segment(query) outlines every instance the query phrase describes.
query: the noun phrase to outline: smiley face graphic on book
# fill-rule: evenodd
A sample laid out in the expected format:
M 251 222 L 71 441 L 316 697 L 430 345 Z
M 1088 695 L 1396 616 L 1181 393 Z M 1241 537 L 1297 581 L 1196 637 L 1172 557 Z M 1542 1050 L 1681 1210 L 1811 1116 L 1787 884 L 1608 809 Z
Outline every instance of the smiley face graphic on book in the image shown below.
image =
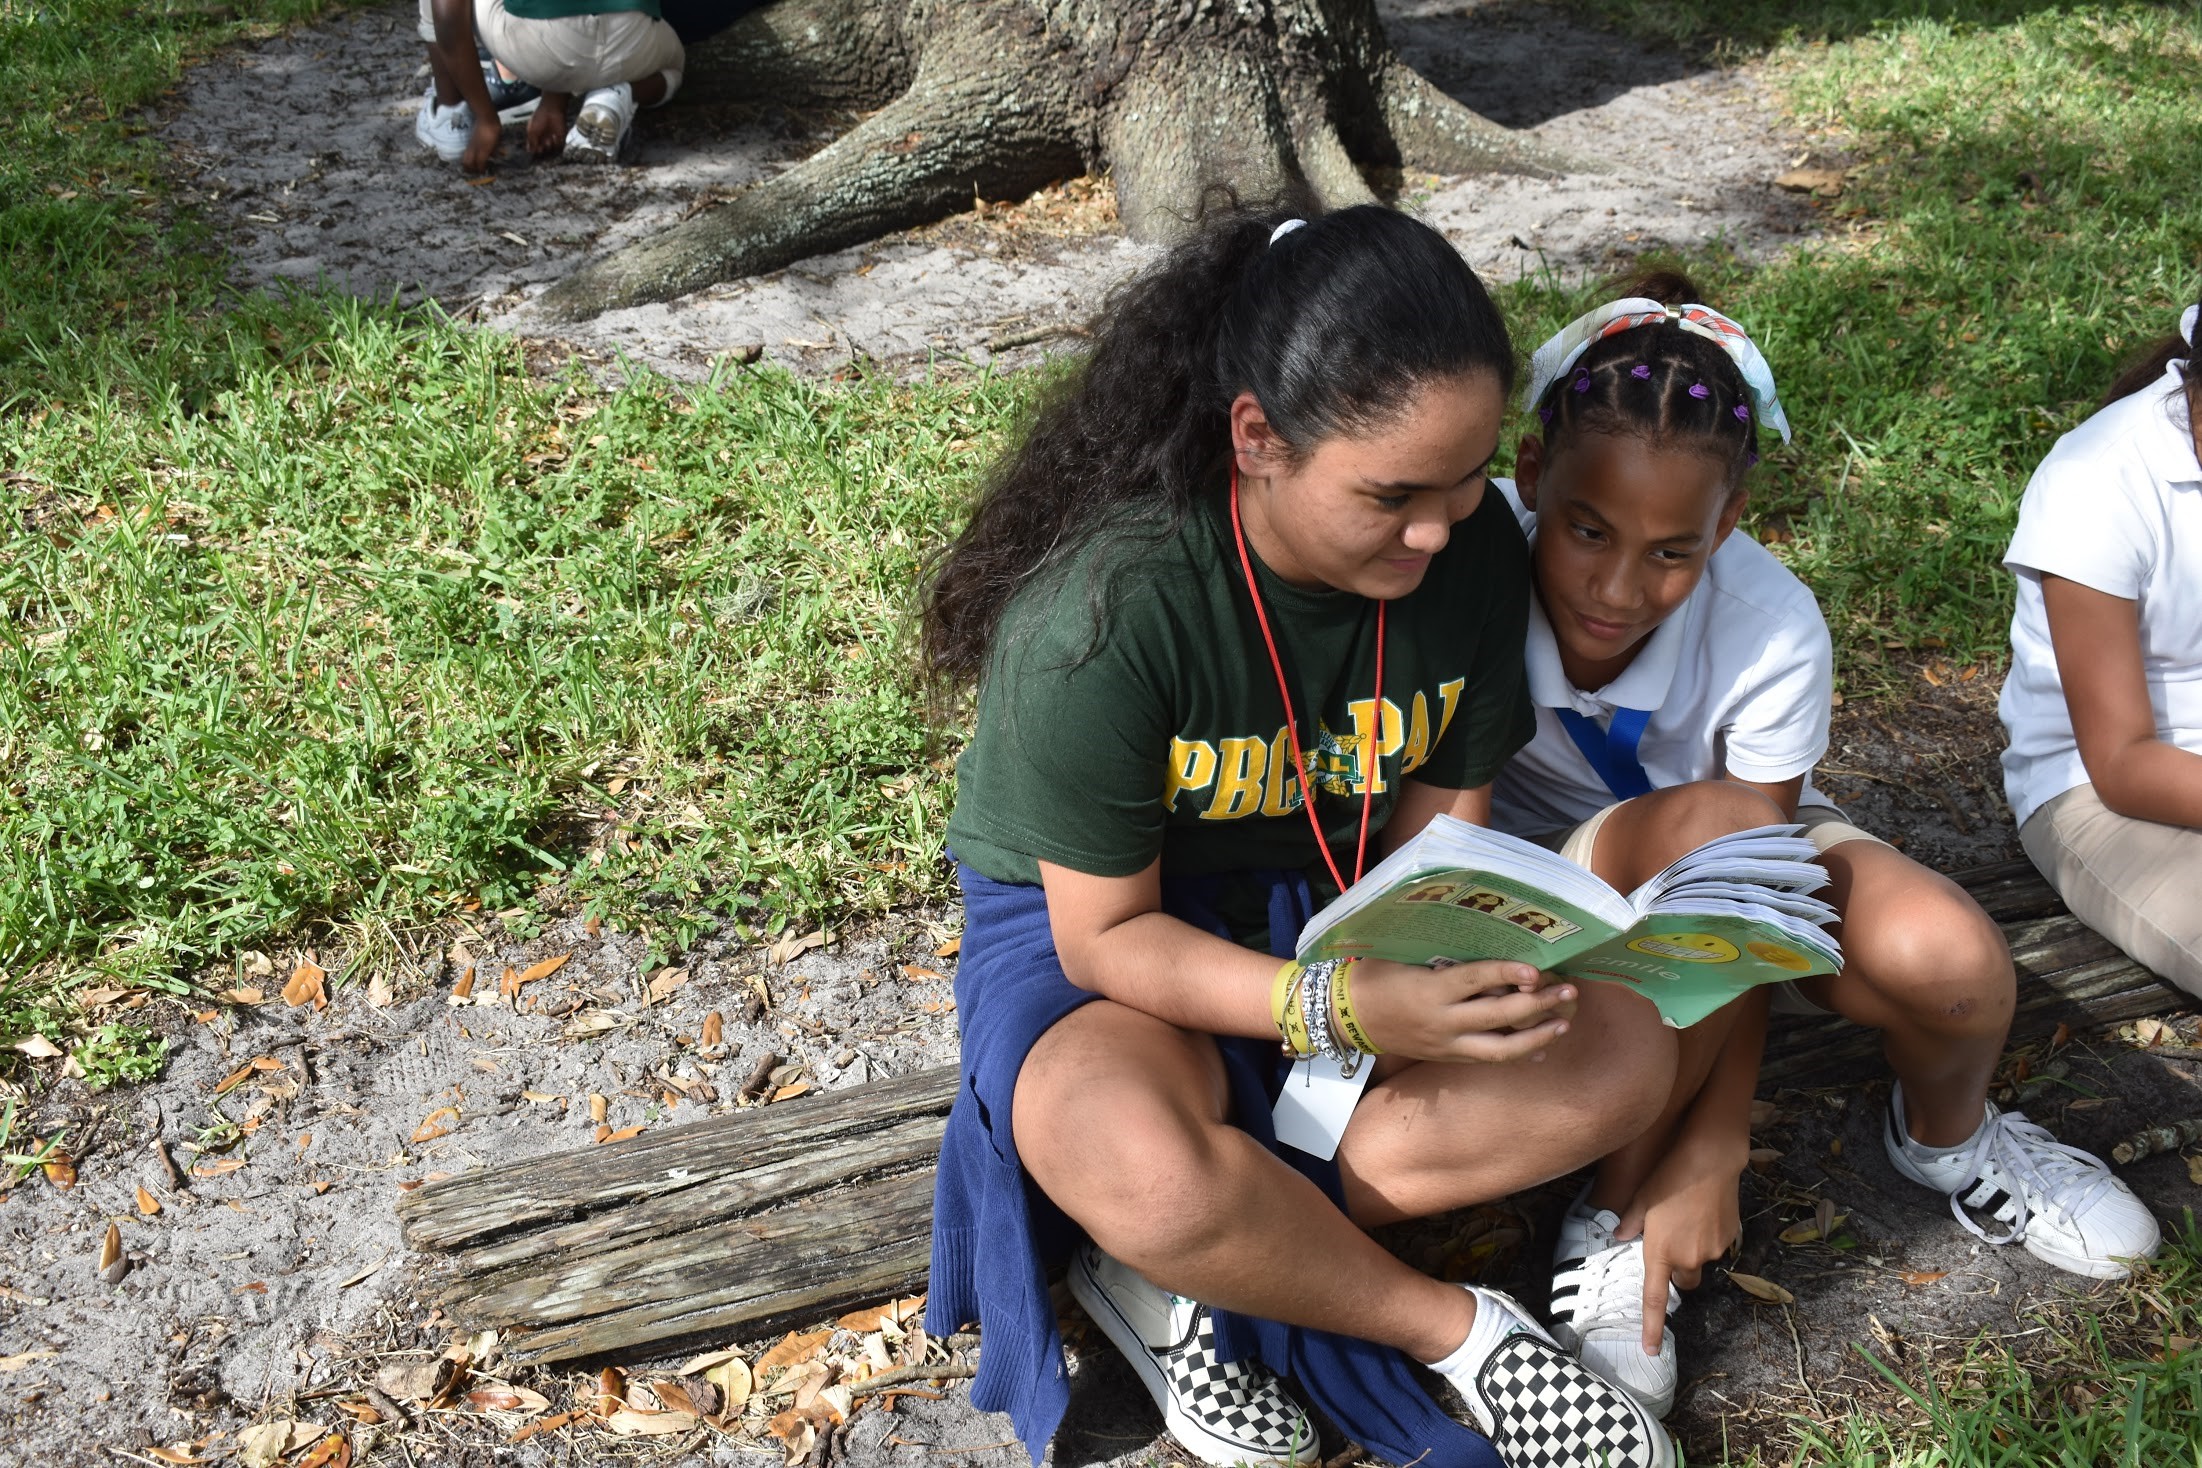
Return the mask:
M 1630 950 L 1649 956 L 1695 963 L 1728 963 L 1738 959 L 1741 953 L 1734 944 L 1716 935 L 1699 933 L 1650 934 L 1633 940 L 1626 945 Z

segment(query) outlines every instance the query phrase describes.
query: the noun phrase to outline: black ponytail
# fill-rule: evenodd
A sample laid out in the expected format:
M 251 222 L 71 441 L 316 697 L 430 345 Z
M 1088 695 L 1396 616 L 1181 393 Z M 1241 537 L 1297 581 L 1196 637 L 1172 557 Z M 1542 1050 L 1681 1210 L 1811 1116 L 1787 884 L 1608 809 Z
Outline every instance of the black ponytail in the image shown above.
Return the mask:
M 2196 425 L 2202 422 L 2202 374 L 2195 370 L 2192 347 L 2183 336 L 2176 332 L 2158 342 L 2130 361 L 2102 398 L 2104 407 L 2143 390 L 2159 380 L 2172 362 L 2183 362 L 2182 374 L 2190 434 L 2196 437 L 2198 456 L 2202 456 L 2202 433 L 2197 433 Z
M 1020 441 L 995 466 L 966 527 L 937 559 L 922 596 L 919 649 L 935 686 L 952 688 L 976 681 L 985 666 L 1002 612 L 1019 589 L 1078 549 L 1103 525 L 1123 526 L 1144 506 L 1152 536 L 1167 537 L 1201 498 L 1223 491 L 1230 457 L 1229 403 L 1249 390 L 1287 447 L 1303 454 L 1328 437 L 1381 428 L 1425 383 L 1487 372 L 1510 391 L 1514 356 L 1499 312 L 1459 253 L 1434 229 L 1388 208 L 1362 205 L 1324 216 L 1310 201 L 1294 199 L 1266 208 L 1209 206 L 1187 239 L 1111 296 L 1096 323 L 1087 360 L 1043 400 Z M 1110 553 L 1135 560 L 1139 541 L 1129 536 Z M 1308 221 L 1271 243 L 1275 227 L 1293 217 Z
M 1701 446 L 1707 455 L 1727 465 L 1732 489 L 1754 459 L 1757 423 L 1741 370 L 1717 343 L 1668 319 L 1632 328 L 1593 342 L 1573 370 L 1554 382 L 1537 405 L 1549 457 L 1580 433 L 1635 435 L 1663 445 Z M 1641 296 L 1673 306 L 1702 300 L 1697 288 L 1685 275 L 1663 270 L 1615 289 L 1616 297 Z

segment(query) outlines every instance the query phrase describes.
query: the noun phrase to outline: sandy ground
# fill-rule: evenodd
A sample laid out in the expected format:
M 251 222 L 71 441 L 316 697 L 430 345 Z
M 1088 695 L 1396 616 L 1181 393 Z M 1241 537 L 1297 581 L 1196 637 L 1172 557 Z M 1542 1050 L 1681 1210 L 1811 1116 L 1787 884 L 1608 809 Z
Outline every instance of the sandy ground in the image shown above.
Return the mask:
M 192 181 L 188 193 L 221 222 L 242 282 L 327 281 L 364 296 L 432 297 L 525 335 L 543 329 L 525 303 L 583 254 L 631 240 L 797 160 L 829 139 L 837 122 L 766 106 L 708 111 L 674 106 L 641 122 L 634 166 L 611 169 L 531 163 L 508 128 L 507 155 L 488 183 L 472 184 L 416 144 L 410 127 L 425 80 L 411 10 L 401 5 L 358 13 L 198 68 L 164 129 Z M 1752 257 L 1780 247 L 1811 219 L 1808 207 L 1770 182 L 1806 149 L 1778 123 L 1749 73 L 1708 71 L 1582 26 L 1547 8 L 1476 4 L 1466 0 L 1392 0 L 1382 8 L 1404 54 L 1472 107 L 1608 169 L 1554 180 L 1408 178 L 1404 200 L 1442 227 L 1489 280 L 1540 270 L 1597 271 L 1656 246 L 1695 247 L 1717 239 Z M 1116 231 L 1111 207 L 1069 207 L 1044 197 L 1000 229 L 973 228 L 969 217 L 660 305 L 621 311 L 555 335 L 605 355 L 623 353 L 677 375 L 699 376 L 719 354 L 750 345 L 791 366 L 827 369 L 860 357 L 908 371 L 937 358 L 986 363 L 991 340 L 1082 320 L 1104 291 L 1147 257 Z
M 781 1081 L 827 1091 L 952 1060 L 946 981 L 893 978 L 908 961 L 952 972 L 934 953 L 957 914 L 909 913 L 780 964 L 764 953 L 707 939 L 670 975 L 646 968 L 640 942 L 567 920 L 524 942 L 492 920 L 436 936 L 377 993 L 345 985 L 325 1010 L 267 1001 L 204 1009 L 153 996 L 110 996 L 174 1039 L 168 1072 L 150 1087 L 94 1095 L 40 1067 L 15 1138 L 65 1136 L 78 1179 L 70 1189 L 40 1175 L 0 1195 L 0 1462 L 245 1461 L 240 1432 L 274 1420 L 344 1429 L 357 1462 L 776 1463 L 777 1444 L 623 1438 L 573 1428 L 506 1443 L 520 1420 L 471 1409 L 413 1414 L 406 1428 L 365 1428 L 342 1412 L 389 1368 L 433 1358 L 462 1334 L 432 1307 L 433 1264 L 404 1250 L 392 1207 L 404 1183 L 590 1143 L 589 1095 L 606 1097 L 608 1126 L 661 1126 L 718 1111 L 767 1049 L 794 1067 Z M 765 107 L 650 117 L 636 167 L 598 170 L 511 160 L 478 187 L 416 148 L 410 125 L 421 81 L 409 4 L 350 14 L 196 68 L 161 121 L 185 183 L 249 285 L 324 280 L 363 295 L 421 297 L 525 334 L 527 299 L 583 253 L 629 239 L 814 150 L 834 123 Z M 1409 57 L 1475 107 L 1612 168 L 1562 180 L 1407 180 L 1407 193 L 1487 275 L 1605 270 L 1646 249 L 1720 241 L 1750 257 L 1781 249 L 1812 216 L 1769 181 L 1807 148 L 1783 131 L 1751 73 L 1702 70 L 1551 14 L 1444 0 L 1388 0 L 1385 13 Z M 1889 1173 L 1874 1141 L 1882 1081 L 1780 1100 L 1760 1139 L 1785 1155 L 1747 1183 L 1745 1267 L 1797 1292 L 1795 1310 L 1761 1307 L 1724 1282 L 1701 1292 L 1680 1318 L 1686 1387 L 1675 1423 L 1700 1462 L 1763 1431 L 1781 1412 L 1885 1401 L 1851 1343 L 1899 1338 L 1912 1365 L 1987 1327 L 2033 1331 L 2029 1313 L 2087 1288 L 2014 1250 L 1988 1250 Z M 1071 323 L 1144 255 L 1116 233 L 1105 190 L 1075 182 L 1037 197 L 661 307 L 607 316 L 571 345 L 692 375 L 747 344 L 799 370 L 832 370 L 860 357 L 912 371 L 933 360 L 986 363 L 989 341 Z M 2009 856 L 1985 681 L 1841 713 L 1827 786 L 1862 818 L 1947 868 Z M 2033 1103 L 2036 1115 L 2079 1144 L 2103 1148 L 2134 1126 L 2202 1111 L 2198 1067 L 2104 1039 L 2069 1051 L 2070 1085 Z M 1024 1454 L 951 1383 L 942 1398 L 861 1413 L 831 1451 L 848 1463 L 1016 1468 Z M 1127 1368 L 1105 1347 L 1073 1350 L 1074 1406 L 1052 1457 L 1059 1468 L 1173 1457 Z M 1506 1209 L 1484 1276 L 1536 1301 L 1564 1180 Z M 453 1001 L 467 962 L 492 995 L 497 975 L 570 952 L 571 961 L 510 1004 Z M 1848 1213 L 1856 1248 L 1780 1244 L 1775 1236 L 1823 1196 Z M 1452 1218 L 1405 1231 L 1394 1244 L 1433 1269 L 1457 1258 L 1466 1226 Z M 2176 1157 L 2129 1173 L 2167 1218 L 2196 1197 Z M 520 1371 L 509 1378 L 565 1409 L 594 1378 Z M 726 1051 L 706 1060 L 690 1042 L 713 1010 L 724 1016 Z M 113 1222 L 126 1260 L 118 1283 L 101 1277 L 98 1255 Z M 251 983 L 271 997 L 300 955 L 283 951 Z M 300 1432 L 294 1466 L 325 1432 Z

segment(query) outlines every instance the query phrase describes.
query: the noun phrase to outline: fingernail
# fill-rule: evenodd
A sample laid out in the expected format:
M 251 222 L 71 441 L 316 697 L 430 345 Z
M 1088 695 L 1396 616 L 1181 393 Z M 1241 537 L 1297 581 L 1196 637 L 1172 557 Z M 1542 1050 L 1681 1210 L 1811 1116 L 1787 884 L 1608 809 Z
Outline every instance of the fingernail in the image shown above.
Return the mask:
M 1572 1001 L 1577 998 L 1577 991 L 1568 987 L 1563 987 L 1557 991 L 1557 998 L 1563 1002 Z
M 1563 1020 L 1556 1023 L 1555 1035 L 1566 1034 L 1570 1027 L 1567 1021 Z

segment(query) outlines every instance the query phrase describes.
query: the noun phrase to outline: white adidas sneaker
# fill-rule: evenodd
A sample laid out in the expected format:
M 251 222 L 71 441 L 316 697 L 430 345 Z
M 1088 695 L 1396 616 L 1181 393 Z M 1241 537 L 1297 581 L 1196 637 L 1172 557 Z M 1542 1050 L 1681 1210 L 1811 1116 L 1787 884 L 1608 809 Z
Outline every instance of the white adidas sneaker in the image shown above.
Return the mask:
M 1667 1433 L 1643 1405 L 1566 1353 L 1511 1297 L 1476 1286 L 1467 1286 L 1478 1306 L 1467 1340 L 1451 1356 L 1432 1366 L 1461 1393 L 1477 1423 L 1507 1464 L 1527 1468 L 1672 1468 L 1676 1455 Z
M 2091 1278 L 2116 1279 L 2130 1274 L 2129 1259 L 2153 1257 L 2161 1245 L 2161 1228 L 2145 1204 L 2094 1155 L 2058 1142 L 2048 1131 L 2015 1112 L 2003 1112 L 1989 1101 L 1984 1121 L 1971 1139 L 1947 1149 L 1930 1148 L 1911 1139 L 1904 1116 L 1901 1084 L 1893 1085 L 1884 1130 L 1884 1147 L 1894 1168 L 1909 1179 L 1949 1195 L 1952 1213 L 1967 1230 L 1990 1244 L 2022 1243 L 2029 1253 L 2060 1268 Z M 1990 1233 L 1988 1223 L 2000 1225 L 2000 1233 Z
M 1167 1432 L 1196 1457 L 1219 1468 L 1256 1463 L 1314 1463 L 1320 1458 L 1319 1436 L 1307 1415 L 1266 1368 L 1252 1362 L 1220 1362 L 1209 1307 L 1160 1289 L 1089 1243 L 1075 1252 L 1066 1276 L 1069 1290 L 1096 1325 L 1126 1357 L 1162 1413 Z
M 566 139 L 565 157 L 578 162 L 609 164 L 617 162 L 627 142 L 638 107 L 630 84 L 621 83 L 614 86 L 595 89 L 586 93 Z
M 1590 1209 L 1585 1190 L 1562 1219 L 1550 1299 L 1554 1338 L 1600 1377 L 1627 1392 L 1656 1418 L 1664 1418 L 1672 1408 L 1678 1381 L 1677 1351 L 1670 1319 L 1681 1303 L 1680 1291 L 1668 1285 L 1667 1311 L 1670 1321 L 1656 1356 L 1643 1351 L 1645 1260 L 1643 1239 L 1620 1242 L 1612 1236 L 1620 1221 L 1612 1211 Z

